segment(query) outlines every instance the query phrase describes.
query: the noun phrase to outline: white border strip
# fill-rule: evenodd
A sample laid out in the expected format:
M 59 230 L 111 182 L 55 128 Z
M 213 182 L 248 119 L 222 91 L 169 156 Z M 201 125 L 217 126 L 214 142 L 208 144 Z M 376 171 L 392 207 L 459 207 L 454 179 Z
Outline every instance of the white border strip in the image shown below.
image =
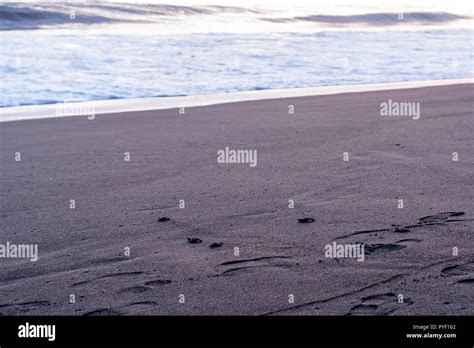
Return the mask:
M 451 85 L 456 84 L 474 84 L 474 78 L 465 78 L 463 79 L 455 79 L 416 81 L 390 83 L 328 86 L 305 88 L 279 89 L 215 94 L 177 97 L 122 99 L 91 101 L 80 103 L 67 103 L 71 106 L 77 105 L 79 109 L 81 105 L 93 103 L 96 115 L 126 112 L 169 109 L 174 108 L 204 106 L 247 101 L 298 97 L 375 91 Z M 46 105 L 38 105 L 0 108 L 0 122 L 48 118 L 67 117 L 71 116 L 58 115 L 57 104 L 48 104 Z

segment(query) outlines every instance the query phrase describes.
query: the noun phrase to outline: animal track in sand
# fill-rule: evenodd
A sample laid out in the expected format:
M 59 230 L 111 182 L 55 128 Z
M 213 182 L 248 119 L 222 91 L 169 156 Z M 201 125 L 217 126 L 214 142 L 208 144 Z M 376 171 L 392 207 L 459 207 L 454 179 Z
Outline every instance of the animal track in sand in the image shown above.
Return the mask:
M 431 223 L 442 222 L 446 222 L 451 217 L 464 215 L 464 212 L 443 212 L 437 214 L 424 217 L 420 218 L 418 223 L 421 224 Z
M 416 225 L 400 226 L 402 225 L 392 225 L 392 228 L 381 229 L 365 230 L 358 231 L 345 235 L 335 238 L 337 240 L 348 238 L 357 235 L 364 234 L 368 234 L 381 232 L 404 233 L 410 233 L 412 228 L 417 228 L 434 225 L 444 225 L 445 223 L 449 223 L 461 221 L 465 220 L 451 220 L 448 218 L 452 217 L 464 215 L 464 212 L 443 212 L 433 215 L 427 216 L 420 218 Z
M 366 292 L 367 290 L 372 289 L 378 287 L 383 284 L 391 283 L 400 279 L 404 277 L 407 274 L 397 274 L 385 279 L 368 285 L 358 289 L 353 290 L 327 298 L 321 299 L 313 300 L 288 307 L 263 313 L 263 315 L 270 315 L 278 313 L 286 312 L 290 310 L 294 310 L 310 306 L 313 306 L 317 304 L 328 303 L 334 301 L 353 295 L 360 293 Z
M 335 238 L 335 240 L 343 239 L 358 235 L 384 232 L 390 232 L 394 234 L 403 234 L 410 233 L 412 229 L 426 226 L 441 225 L 452 222 L 463 221 L 465 220 L 449 220 L 451 217 L 464 215 L 464 212 L 445 212 L 420 218 L 416 225 L 403 226 L 394 224 L 391 229 L 387 229 L 365 230 L 353 232 L 353 233 Z M 378 252 L 389 252 L 402 250 L 408 246 L 407 244 L 413 242 L 418 243 L 424 240 L 417 238 L 404 238 L 406 239 L 401 239 L 393 243 L 376 243 L 372 244 L 368 243 L 363 243 L 365 246 L 365 253 L 367 255 Z

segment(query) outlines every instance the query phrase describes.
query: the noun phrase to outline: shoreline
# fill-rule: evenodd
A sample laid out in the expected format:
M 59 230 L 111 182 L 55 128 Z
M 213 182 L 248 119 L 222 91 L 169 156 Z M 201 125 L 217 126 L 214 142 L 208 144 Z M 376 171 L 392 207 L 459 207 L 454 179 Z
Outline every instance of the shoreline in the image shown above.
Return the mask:
M 91 113 L 74 112 L 67 114 L 58 114 L 58 105 L 66 105 L 73 108 L 82 109 L 84 105 L 94 109 L 94 116 L 107 114 L 159 110 L 217 105 L 223 104 L 252 101 L 314 96 L 392 90 L 455 85 L 462 84 L 474 84 L 474 78 L 462 78 L 458 79 L 428 80 L 384 83 L 327 86 L 249 91 L 189 96 L 146 98 L 114 99 L 80 102 L 20 106 L 0 108 L 0 122 L 69 117 L 87 116 Z

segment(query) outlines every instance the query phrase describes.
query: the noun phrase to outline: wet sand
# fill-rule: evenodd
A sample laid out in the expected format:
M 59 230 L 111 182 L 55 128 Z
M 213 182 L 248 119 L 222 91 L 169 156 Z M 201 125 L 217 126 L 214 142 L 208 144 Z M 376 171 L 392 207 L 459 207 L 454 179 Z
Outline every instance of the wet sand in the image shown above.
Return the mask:
M 286 315 L 395 315 L 436 314 L 473 315 L 474 292 L 473 107 L 473 84 L 242 102 L 185 109 L 185 115 L 175 109 L 99 115 L 91 121 L 86 116 L 0 123 L 1 227 L 0 243 L 38 244 L 39 261 L 0 258 L 0 313 L 6 315 L 84 315 L 89 314 L 138 315 L 261 315 L 265 314 Z M 365 243 L 365 260 L 325 258 L 325 245 L 333 243 Z M 380 116 L 380 104 L 387 101 L 420 102 L 421 118 Z M 217 152 L 227 146 L 232 149 L 258 150 L 258 165 L 217 163 Z M 21 153 L 21 162 L 14 161 L 16 152 Z M 453 152 L 458 152 L 459 160 L 453 162 Z M 75 199 L 75 209 L 70 208 L 70 199 Z M 297 219 L 314 218 L 303 224 Z M 289 209 L 289 199 L 294 201 L 294 209 Z M 294 106 L 294 114 L 289 114 L 289 105 Z M 73 293 L 77 303 L 69 303 Z M 346 151 L 350 160 L 342 160 Z

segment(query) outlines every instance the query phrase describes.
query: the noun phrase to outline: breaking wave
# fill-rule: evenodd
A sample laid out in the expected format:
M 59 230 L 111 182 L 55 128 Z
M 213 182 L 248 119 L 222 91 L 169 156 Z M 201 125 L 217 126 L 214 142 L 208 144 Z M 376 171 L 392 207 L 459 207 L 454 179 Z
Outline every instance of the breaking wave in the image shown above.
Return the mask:
M 291 25 L 296 22 L 311 23 L 324 26 L 347 27 L 361 25 L 378 27 L 383 26 L 392 26 L 404 23 L 415 25 L 441 24 L 469 18 L 461 15 L 443 12 L 412 12 L 404 13 L 401 19 L 399 13 L 375 13 L 344 15 L 328 15 L 316 14 L 293 16 L 282 16 L 283 12 L 264 11 L 251 8 L 219 6 L 184 6 L 116 3 L 90 4 L 65 3 L 61 4 L 46 4 L 6 4 L 0 5 L 0 30 L 19 30 L 49 28 L 65 28 L 83 26 L 125 23 L 149 23 L 160 24 L 175 23 L 188 16 L 206 16 L 206 20 L 218 19 L 223 16 L 230 19 L 244 22 L 270 22 L 285 26 L 291 31 Z

